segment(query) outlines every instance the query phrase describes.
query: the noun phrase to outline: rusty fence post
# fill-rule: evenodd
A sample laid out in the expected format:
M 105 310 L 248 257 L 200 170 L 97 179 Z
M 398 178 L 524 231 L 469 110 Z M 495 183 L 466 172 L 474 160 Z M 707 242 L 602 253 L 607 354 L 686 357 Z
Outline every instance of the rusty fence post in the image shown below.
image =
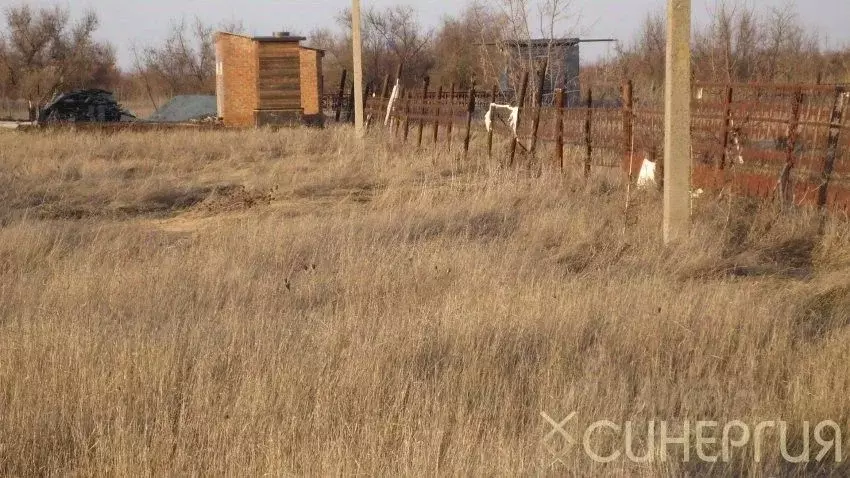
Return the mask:
M 390 91 L 390 75 L 385 75 L 383 80 L 380 94 L 380 98 L 378 102 L 377 111 L 372 112 L 380 119 L 378 120 L 382 123 L 387 106 L 387 102 Z
M 515 158 L 516 150 L 519 140 L 519 134 L 523 109 L 529 80 L 529 73 L 526 71 L 523 75 L 517 106 L 518 110 L 516 124 L 516 131 L 511 142 L 508 166 L 513 166 Z
M 417 148 L 421 148 L 423 136 L 424 126 L 426 121 L 426 117 L 428 112 L 428 93 L 430 82 L 429 76 L 425 76 L 423 80 L 422 103 L 420 112 L 422 116 L 419 118 L 418 125 Z
M 363 106 L 364 122 L 367 115 L 368 115 L 370 111 L 369 96 L 368 94 L 370 85 L 366 84 L 365 86 L 364 84 L 363 95 Z
M 343 69 L 342 71 L 340 83 L 337 96 L 337 101 L 335 113 L 335 122 L 340 122 L 341 118 L 345 89 L 347 73 L 347 70 Z
M 623 137 L 622 149 L 623 151 L 625 164 L 629 182 L 631 182 L 635 173 L 634 166 L 633 128 L 634 124 L 633 97 L 633 84 L 631 80 L 627 80 L 622 86 L 622 97 L 623 103 L 622 107 Z
M 827 206 L 828 198 L 828 189 L 832 176 L 839 149 L 839 141 L 842 128 L 847 97 L 847 92 L 843 86 L 838 86 L 835 90 L 835 97 L 827 142 L 827 152 L 823 164 L 821 182 L 818 193 L 818 205 L 821 209 Z
M 348 119 L 347 117 L 349 123 L 354 124 L 355 122 L 355 85 L 353 81 L 351 84 L 350 91 L 348 109 Z
M 722 135 L 722 154 L 720 160 L 719 169 L 724 170 L 729 160 L 728 150 L 732 126 L 732 107 L 734 96 L 734 92 L 733 88 L 730 84 L 725 91 L 724 116 L 724 123 Z
M 364 116 L 370 112 L 371 105 L 369 100 L 372 93 L 371 88 L 371 82 L 365 85 L 363 92 L 363 100 Z
M 404 105 L 406 90 L 403 86 L 400 86 L 397 98 L 395 104 L 393 118 L 392 122 L 394 123 L 395 133 L 397 135 L 401 132 L 404 110 Z
M 487 141 L 488 153 L 488 158 L 492 158 L 493 138 L 493 132 L 494 128 L 493 119 L 491 115 L 491 122 L 490 127 L 488 131 Z M 494 85 L 492 88 L 490 100 L 491 101 L 491 105 L 496 103 L 496 99 L 498 92 L 498 86 Z M 492 113 L 492 109 L 488 106 L 488 112 Z
M 433 144 L 436 145 L 439 139 L 439 128 L 440 124 L 441 108 L 443 93 L 443 87 L 444 86 L 440 85 L 437 91 L 435 100 L 433 104 L 435 105 L 434 119 L 433 130 Z
M 404 117 L 403 130 L 403 140 L 406 144 L 409 134 L 410 120 L 411 104 L 412 94 L 408 91 L 405 101 Z
M 385 109 L 384 104 L 388 97 L 390 93 L 390 76 L 385 74 L 382 84 L 380 96 L 380 100 L 381 100 L 379 104 L 381 109 Z
M 534 117 L 532 125 L 532 136 L 529 151 L 532 162 L 535 156 L 537 145 L 539 128 L 541 120 L 541 114 L 543 107 L 543 91 L 545 84 L 545 79 L 547 64 L 544 60 L 543 66 L 537 73 L 537 88 L 535 93 L 534 104 L 535 109 L 534 113 Z
M 586 101 L 586 112 L 584 130 L 585 148 L 584 171 L 585 178 L 589 178 L 591 174 L 592 164 L 592 156 L 593 152 L 592 135 L 593 107 L 593 96 L 592 89 L 588 89 Z
M 555 93 L 555 115 L 556 113 L 554 130 L 555 144 L 555 161 L 562 172 L 565 166 L 564 161 L 564 117 L 565 95 L 563 89 L 557 89 Z
M 374 101 L 369 102 L 373 93 L 372 88 L 372 84 L 368 83 L 364 89 L 363 94 L 364 116 L 365 116 L 364 120 L 365 124 L 364 129 L 368 130 L 370 126 L 374 110 Z M 370 102 L 372 105 L 370 108 Z
M 395 132 L 395 118 L 396 118 L 398 110 L 396 106 L 390 113 L 390 116 L 386 122 L 386 126 L 388 129 L 391 136 L 394 136 Z M 389 111 L 389 100 L 388 102 L 387 108 Z
M 788 129 L 786 137 L 786 163 L 781 173 L 779 181 L 780 189 L 780 207 L 784 208 L 793 203 L 793 189 L 791 185 L 791 179 L 794 167 L 796 166 L 796 145 L 798 137 L 798 131 L 804 95 L 802 88 L 798 88 L 795 92 L 794 100 L 792 106 L 791 116 L 788 123 Z
M 447 138 L 448 150 L 451 151 L 452 141 L 453 137 L 455 108 L 455 102 L 456 86 L 453 82 L 451 85 L 449 100 L 449 112 L 448 117 L 449 119 L 447 127 Z
M 403 105 L 405 92 L 404 88 L 400 86 L 393 113 L 391 120 L 391 126 L 393 129 L 393 133 L 395 137 L 401 132 L 402 118 L 404 111 Z
M 475 89 L 475 83 L 473 80 L 469 93 L 469 97 L 467 107 L 467 113 L 464 144 L 464 159 L 466 159 L 470 147 L 471 133 L 471 125 L 476 106 Z
M 366 121 L 366 118 L 371 115 L 375 107 L 375 103 L 372 99 L 373 92 L 371 83 L 367 83 L 365 88 L 363 90 L 363 120 Z

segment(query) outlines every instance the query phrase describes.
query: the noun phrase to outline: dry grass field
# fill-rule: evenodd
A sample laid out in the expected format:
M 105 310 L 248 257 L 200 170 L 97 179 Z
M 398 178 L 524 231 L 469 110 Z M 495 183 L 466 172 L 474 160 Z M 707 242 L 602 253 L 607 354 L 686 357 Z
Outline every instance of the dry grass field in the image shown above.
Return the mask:
M 729 463 L 685 462 L 681 445 L 665 462 L 596 464 L 574 449 L 557 462 L 542 411 L 559 421 L 575 410 L 574 427 L 594 421 L 787 420 L 793 447 L 802 446 L 803 421 L 833 420 L 850 431 L 850 225 L 833 219 L 818 238 L 815 215 L 804 211 L 777 216 L 772 210 L 737 201 L 732 210 L 706 196 L 697 204 L 693 234 L 671 247 L 660 244 L 660 199 L 654 191 L 638 194 L 628 220 L 624 216 L 624 189 L 609 178 L 582 179 L 545 170 L 538 174 L 476 166 L 477 150 L 468 163 L 449 155 L 357 143 L 348 129 L 331 130 L 134 133 L 0 133 L 0 474 L 14 476 L 335 476 L 848 476 L 848 465 L 830 460 L 793 465 L 782 460 L 774 439 L 756 464 L 752 448 L 736 450 Z M 621 446 L 602 433 L 599 448 Z

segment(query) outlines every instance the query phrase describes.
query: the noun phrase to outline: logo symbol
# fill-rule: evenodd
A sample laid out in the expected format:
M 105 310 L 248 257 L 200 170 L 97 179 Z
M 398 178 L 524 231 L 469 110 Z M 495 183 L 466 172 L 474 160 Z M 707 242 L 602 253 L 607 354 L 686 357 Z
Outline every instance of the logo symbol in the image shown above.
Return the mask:
M 571 413 L 565 418 L 559 422 L 550 417 L 545 411 L 541 411 L 541 416 L 549 425 L 552 429 L 546 434 L 542 441 L 544 446 L 555 459 L 550 465 L 551 466 L 558 464 L 567 464 L 564 460 L 569 451 L 579 443 L 566 431 L 565 426 L 577 416 L 576 412 Z

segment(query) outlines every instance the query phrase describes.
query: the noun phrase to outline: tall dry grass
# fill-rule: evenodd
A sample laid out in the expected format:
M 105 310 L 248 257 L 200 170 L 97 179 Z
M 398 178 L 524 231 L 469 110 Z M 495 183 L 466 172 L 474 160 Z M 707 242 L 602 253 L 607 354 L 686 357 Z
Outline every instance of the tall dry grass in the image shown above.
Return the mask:
M 148 134 L 0 134 L 0 471 L 5 475 L 314 475 L 791 476 L 848 474 L 848 466 L 832 462 L 786 465 L 772 446 L 760 464 L 745 449 L 726 464 L 684 463 L 679 455 L 663 463 L 596 465 L 575 453 L 557 464 L 541 439 L 551 430 L 540 411 L 559 420 L 575 410 L 579 421 L 785 419 L 799 438 L 803 420 L 833 419 L 849 431 L 850 229 L 842 221 L 831 221 L 823 237 L 814 235 L 814 216 L 803 211 L 783 216 L 739 202 L 727 224 L 725 206 L 708 197 L 699 204 L 692 236 L 671 247 L 659 244 L 659 200 L 652 192 L 637 196 L 630 220 L 623 218 L 624 190 L 601 177 L 587 184 L 569 174 L 502 171 L 486 165 L 479 151 L 466 163 L 447 153 L 411 153 L 396 146 L 360 145 L 346 128 L 322 131 L 183 132 Z

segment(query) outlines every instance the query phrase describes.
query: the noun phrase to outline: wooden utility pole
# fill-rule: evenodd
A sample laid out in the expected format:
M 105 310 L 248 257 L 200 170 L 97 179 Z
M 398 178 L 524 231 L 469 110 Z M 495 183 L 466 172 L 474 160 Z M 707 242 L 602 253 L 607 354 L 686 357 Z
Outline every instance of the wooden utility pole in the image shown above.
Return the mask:
M 355 105 L 355 127 L 357 135 L 362 137 L 365 132 L 364 127 L 364 106 L 363 83 L 362 49 L 361 26 L 361 15 L 360 0 L 352 0 L 352 38 L 353 46 L 354 96 L 353 100 Z
M 667 38 L 665 95 L 664 206 L 663 235 L 666 244 L 687 234 L 690 220 L 691 133 L 691 50 L 690 46 L 691 28 L 691 0 L 667 0 Z

